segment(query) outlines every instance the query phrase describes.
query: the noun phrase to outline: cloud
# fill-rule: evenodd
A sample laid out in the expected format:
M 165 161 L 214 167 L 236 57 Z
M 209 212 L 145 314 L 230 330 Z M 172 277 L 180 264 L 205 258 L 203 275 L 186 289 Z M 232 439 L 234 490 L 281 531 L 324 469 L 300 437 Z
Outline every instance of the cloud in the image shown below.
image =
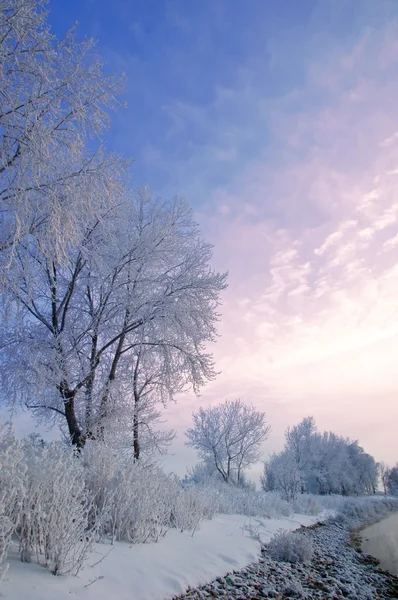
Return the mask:
M 278 160 L 269 157 L 268 143 L 259 156 L 238 173 L 230 184 L 218 189 L 200 212 L 201 223 L 215 242 L 215 260 L 218 267 L 230 269 L 230 287 L 225 296 L 220 340 L 214 352 L 223 374 L 204 393 L 202 402 L 216 393 L 219 398 L 236 396 L 238 391 L 255 389 L 255 402 L 266 408 L 270 397 L 284 398 L 293 414 L 300 418 L 312 412 L 323 421 L 326 413 L 330 428 L 354 436 L 364 433 L 362 442 L 371 446 L 379 457 L 393 460 L 393 428 L 389 427 L 390 445 L 387 449 L 383 429 L 397 414 L 395 395 L 398 391 L 398 374 L 394 348 L 398 340 L 398 271 L 396 253 L 398 239 L 397 134 L 398 109 L 392 99 L 398 96 L 398 62 L 392 51 L 397 30 L 394 24 L 367 34 L 344 56 L 338 48 L 329 58 L 327 69 L 322 62 L 310 64 L 308 84 L 272 106 L 273 139 L 278 150 Z M 330 94 L 315 108 L 312 100 L 326 89 Z M 289 111 L 293 101 L 302 107 L 300 111 Z M 258 96 L 253 115 L 264 101 Z M 249 199 L 252 210 L 250 214 L 245 209 Z M 286 414 L 285 426 L 293 421 Z M 351 432 L 342 423 L 353 424 Z M 266 383 L 268 390 L 261 390 L 261 382 Z M 211 205 L 218 207 L 210 217 Z

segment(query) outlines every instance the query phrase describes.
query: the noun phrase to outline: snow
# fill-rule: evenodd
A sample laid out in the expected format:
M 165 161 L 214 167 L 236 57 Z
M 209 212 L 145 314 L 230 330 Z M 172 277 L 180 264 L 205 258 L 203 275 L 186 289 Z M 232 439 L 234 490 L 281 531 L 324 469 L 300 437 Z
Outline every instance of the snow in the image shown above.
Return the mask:
M 4 582 L 0 582 L 1 597 L 14 600 L 64 600 L 74 598 L 88 600 L 107 600 L 114 598 L 121 600 L 165 600 L 183 592 L 190 586 L 196 587 L 234 570 L 238 570 L 257 560 L 260 554 L 260 542 L 254 538 L 258 536 L 266 543 L 279 530 L 294 530 L 303 525 L 309 526 L 326 517 L 325 512 L 317 516 L 294 514 L 291 518 L 275 519 L 263 519 L 237 515 L 218 515 L 210 521 L 204 521 L 194 534 L 169 530 L 159 543 L 129 545 L 119 541 L 112 546 L 108 544 L 96 544 L 84 568 L 77 577 L 69 576 L 56 577 L 37 563 L 25 564 L 20 562 L 15 545 L 9 555 L 10 567 Z

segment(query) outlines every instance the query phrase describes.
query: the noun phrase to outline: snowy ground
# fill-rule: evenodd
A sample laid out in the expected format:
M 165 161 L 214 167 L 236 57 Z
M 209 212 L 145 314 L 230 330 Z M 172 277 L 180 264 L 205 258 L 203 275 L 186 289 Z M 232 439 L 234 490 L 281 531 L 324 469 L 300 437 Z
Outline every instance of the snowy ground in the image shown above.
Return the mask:
M 172 530 L 157 544 L 137 544 L 117 543 L 113 546 L 97 543 L 86 566 L 77 577 L 69 576 L 56 577 L 37 564 L 21 564 L 14 547 L 9 557 L 10 568 L 4 581 L 0 583 L 1 597 L 12 600 L 64 600 L 74 598 L 89 600 L 108 600 L 113 597 L 120 600 L 164 600 L 184 592 L 189 586 L 196 587 L 234 570 L 239 570 L 260 557 L 260 543 L 255 538 L 258 534 L 265 543 L 280 529 L 293 530 L 303 525 L 308 526 L 326 517 L 325 513 L 316 517 L 295 514 L 292 518 L 274 519 L 261 519 L 238 515 L 218 515 L 211 521 L 203 522 L 192 538 L 191 533 Z
M 358 520 L 337 520 L 331 521 L 325 526 L 306 529 L 299 533 L 294 533 L 292 537 L 301 535 L 312 546 L 314 553 L 312 559 L 305 563 L 291 563 L 276 561 L 270 556 L 268 549 L 264 547 L 260 560 L 239 571 L 235 571 L 224 578 L 219 578 L 201 588 L 197 588 L 179 597 L 179 600 L 208 600 L 216 598 L 220 600 L 257 600 L 261 599 L 284 600 L 292 599 L 313 600 L 384 600 L 398 598 L 398 578 L 380 570 L 375 559 L 356 550 L 352 543 L 351 530 L 354 524 L 358 525 Z

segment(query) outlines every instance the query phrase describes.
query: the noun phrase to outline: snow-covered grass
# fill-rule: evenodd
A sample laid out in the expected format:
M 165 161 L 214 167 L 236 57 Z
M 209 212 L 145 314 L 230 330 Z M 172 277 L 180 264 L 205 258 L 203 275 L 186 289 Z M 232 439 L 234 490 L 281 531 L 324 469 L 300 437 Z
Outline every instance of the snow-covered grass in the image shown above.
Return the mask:
M 301 507 L 305 510 L 295 510 L 293 505 L 282 499 L 279 493 L 258 491 L 251 488 L 241 488 L 215 480 L 210 480 L 203 484 L 193 484 L 186 489 L 196 489 L 195 493 L 203 493 L 214 508 L 214 513 L 231 514 L 240 514 L 254 517 L 277 518 L 291 515 L 295 512 L 299 512 L 303 514 L 319 514 L 323 509 L 319 506 L 317 511 L 308 511 L 306 502 Z
M 214 481 L 198 485 L 183 485 L 175 476 L 167 475 L 154 465 L 133 462 L 130 456 L 97 443 L 89 443 L 79 454 L 59 443 L 44 444 L 35 436 L 16 442 L 10 428 L 0 428 L 0 569 L 4 576 L 0 589 L 4 597 L 16 600 L 51 600 L 71 597 L 101 600 L 110 597 L 161 600 L 245 566 L 257 558 L 262 544 L 267 543 L 280 531 L 291 531 L 303 525 L 310 525 L 332 514 L 348 523 L 381 518 L 396 506 L 392 499 L 300 496 L 293 505 L 280 498 L 278 494 L 255 491 L 252 487 L 240 488 Z M 10 565 L 9 573 L 5 573 L 7 561 Z
M 359 524 L 362 526 L 368 523 L 373 523 L 386 517 L 393 511 L 398 511 L 398 499 L 391 497 L 373 496 L 375 497 L 347 498 L 345 502 L 338 513 L 336 518 L 349 524 Z
M 69 600 L 73 598 L 85 600 L 107 600 L 114 598 L 121 600 L 165 600 L 183 592 L 189 587 L 194 587 L 241 568 L 258 559 L 261 546 L 251 533 L 251 526 L 258 530 L 263 543 L 269 541 L 278 530 L 292 530 L 315 523 L 317 518 L 298 514 L 282 519 L 255 519 L 239 515 L 217 515 L 210 521 L 205 521 L 192 537 L 192 532 L 171 530 L 157 543 L 133 544 L 122 542 L 96 544 L 86 562 L 86 567 L 76 576 L 55 577 L 34 562 L 27 565 L 19 561 L 17 544 L 13 545 L 9 558 L 10 567 L 6 579 L 0 583 L 0 590 L 6 600 Z
M 311 539 L 305 537 L 301 534 L 293 534 L 292 532 L 282 531 L 278 531 L 268 544 L 267 549 L 270 555 L 274 560 L 293 563 L 301 562 L 302 563 L 310 561 L 313 555 L 313 547 Z
M 359 522 L 363 523 L 376 521 L 384 518 L 392 511 L 398 510 L 398 499 L 390 496 L 379 495 L 351 497 L 347 496 L 331 495 L 320 496 L 318 495 L 310 495 L 309 497 L 326 511 L 335 513 L 336 519 L 350 523 Z
M 124 541 L 132 543 L 155 542 L 162 538 L 169 529 L 194 532 L 203 520 L 213 517 L 216 506 L 212 497 L 203 490 L 184 489 L 177 478 L 166 474 L 156 466 L 143 463 L 134 463 L 129 456 L 100 444 L 89 444 L 80 454 L 57 442 L 45 444 L 35 437 L 17 441 L 9 428 L 0 428 L 0 572 L 6 572 L 7 550 L 13 533 L 18 538 L 21 561 L 30 563 L 33 558 L 55 574 L 78 573 L 94 541 L 102 539 L 107 542 Z

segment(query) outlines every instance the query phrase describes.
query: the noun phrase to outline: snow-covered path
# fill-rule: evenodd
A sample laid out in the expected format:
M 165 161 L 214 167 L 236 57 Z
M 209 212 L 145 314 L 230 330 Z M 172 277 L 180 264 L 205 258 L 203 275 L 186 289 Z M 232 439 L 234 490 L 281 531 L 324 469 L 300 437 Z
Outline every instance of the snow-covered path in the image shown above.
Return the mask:
M 280 529 L 293 530 L 301 526 L 314 524 L 321 518 L 295 514 L 291 518 L 275 519 L 261 519 L 238 515 L 218 515 L 211 521 L 203 522 L 193 536 L 188 532 L 181 533 L 171 529 L 158 544 L 138 544 L 116 543 L 108 556 L 98 563 L 111 549 L 109 545 L 97 544 L 86 566 L 77 577 L 55 577 L 38 564 L 21 564 L 15 550 L 9 557 L 10 569 L 4 582 L 0 582 L 0 590 L 3 598 L 10 600 L 68 600 L 72 598 L 88 600 L 108 600 L 113 597 L 122 600 L 164 600 L 185 592 L 189 586 L 193 588 L 257 561 L 260 555 L 260 544 L 251 533 L 261 536 L 262 541 L 268 541 Z

